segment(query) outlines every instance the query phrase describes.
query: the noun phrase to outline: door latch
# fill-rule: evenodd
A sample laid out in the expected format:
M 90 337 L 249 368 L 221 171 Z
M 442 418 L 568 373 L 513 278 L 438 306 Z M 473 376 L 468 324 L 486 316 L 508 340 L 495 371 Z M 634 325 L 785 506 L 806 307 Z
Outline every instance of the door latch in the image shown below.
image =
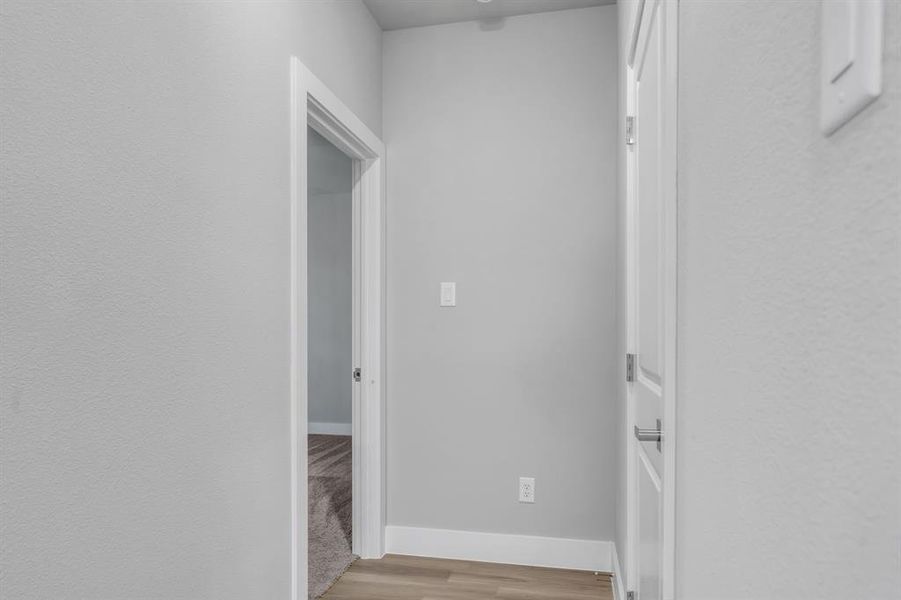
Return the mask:
M 639 428 L 636 424 L 634 427 L 634 434 L 637 440 L 643 442 L 651 441 L 656 442 L 657 450 L 662 453 L 662 424 L 660 419 L 656 419 L 656 429 L 645 429 Z
M 361 370 L 358 366 L 358 368 L 354 368 L 353 373 L 353 379 L 356 383 L 361 381 Z

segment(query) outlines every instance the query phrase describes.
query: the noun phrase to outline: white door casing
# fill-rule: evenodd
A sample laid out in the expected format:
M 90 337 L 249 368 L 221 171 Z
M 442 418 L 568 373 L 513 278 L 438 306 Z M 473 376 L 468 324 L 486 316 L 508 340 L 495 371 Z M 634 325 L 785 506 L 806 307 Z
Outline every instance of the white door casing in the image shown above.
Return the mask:
M 383 345 L 385 199 L 385 148 L 380 139 L 332 92 L 296 58 L 292 56 L 290 66 L 291 88 L 290 171 L 291 190 L 290 197 L 290 403 L 291 475 L 290 496 L 291 518 L 291 600 L 306 600 L 308 595 L 307 566 L 308 557 L 307 412 L 308 399 L 307 180 L 307 127 L 311 127 L 353 159 L 354 245 L 354 356 L 361 371 L 361 381 L 353 386 L 353 551 L 364 558 L 379 558 L 384 554 L 385 506 L 384 472 L 385 380 Z
M 633 142 L 627 150 L 627 346 L 634 357 L 633 381 L 627 385 L 627 511 L 626 586 L 636 593 L 636 600 L 672 600 L 674 596 L 674 512 L 675 460 L 676 273 L 677 193 L 676 182 L 677 30 L 678 0 L 645 0 L 638 3 L 626 70 L 628 113 L 634 117 Z M 660 423 L 661 442 L 639 440 L 635 428 L 655 431 Z

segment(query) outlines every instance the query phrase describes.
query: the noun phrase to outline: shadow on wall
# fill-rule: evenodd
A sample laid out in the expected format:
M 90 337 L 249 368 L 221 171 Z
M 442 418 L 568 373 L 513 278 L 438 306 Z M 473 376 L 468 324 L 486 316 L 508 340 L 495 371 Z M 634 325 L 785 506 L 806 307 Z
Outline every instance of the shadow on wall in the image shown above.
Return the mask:
M 478 21 L 478 26 L 481 31 L 495 31 L 503 29 L 506 24 L 506 17 L 494 17 L 492 18 L 486 18 Z

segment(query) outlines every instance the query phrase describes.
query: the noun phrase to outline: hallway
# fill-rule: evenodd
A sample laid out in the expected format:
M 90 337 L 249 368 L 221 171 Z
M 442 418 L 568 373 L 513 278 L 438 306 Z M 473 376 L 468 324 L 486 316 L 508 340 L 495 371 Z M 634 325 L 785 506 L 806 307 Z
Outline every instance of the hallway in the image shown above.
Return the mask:
M 901 600 L 901 0 L 0 0 L 0 600 Z

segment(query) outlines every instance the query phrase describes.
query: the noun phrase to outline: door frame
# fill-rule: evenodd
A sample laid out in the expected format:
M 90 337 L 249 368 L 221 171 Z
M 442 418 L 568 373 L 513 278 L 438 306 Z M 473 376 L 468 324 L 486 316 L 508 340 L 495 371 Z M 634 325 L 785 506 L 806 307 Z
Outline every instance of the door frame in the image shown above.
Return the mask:
M 290 413 L 291 596 L 293 600 L 306 600 L 308 593 L 308 485 L 307 477 L 308 377 L 308 270 L 307 126 L 311 127 L 354 160 L 353 200 L 355 205 L 354 234 L 354 289 L 359 291 L 354 300 L 355 352 L 359 350 L 361 382 L 354 384 L 353 405 L 353 551 L 364 558 L 378 558 L 384 555 L 385 501 L 384 474 L 384 430 L 385 374 L 383 325 L 384 321 L 385 229 L 385 147 L 381 140 L 295 56 L 290 59 Z
M 644 16 L 665 3 L 666 11 L 660 25 L 664 27 L 664 53 L 666 57 L 662 103 L 663 117 L 663 139 L 660 149 L 663 178 L 662 184 L 664 213 L 663 225 L 664 245 L 663 279 L 664 313 L 663 411 L 664 477 L 662 483 L 663 497 L 660 517 L 662 548 L 661 580 L 662 600 L 675 600 L 675 527 L 677 370 L 678 260 L 678 188 L 677 184 L 678 84 L 678 0 L 638 0 L 631 34 L 626 70 L 626 116 L 635 114 L 635 64 Z M 636 512 L 638 494 L 636 472 L 640 450 L 633 434 L 633 427 L 636 423 L 635 392 L 632 383 L 627 383 L 625 419 L 626 459 L 626 563 L 624 567 L 627 589 L 636 589 L 638 548 L 638 518 Z M 637 256 L 635 237 L 638 209 L 633 182 L 637 169 L 633 146 L 626 149 L 625 173 L 626 181 L 626 353 L 636 353 L 638 334 L 634 308 L 638 300 L 638 288 L 634 266 Z

